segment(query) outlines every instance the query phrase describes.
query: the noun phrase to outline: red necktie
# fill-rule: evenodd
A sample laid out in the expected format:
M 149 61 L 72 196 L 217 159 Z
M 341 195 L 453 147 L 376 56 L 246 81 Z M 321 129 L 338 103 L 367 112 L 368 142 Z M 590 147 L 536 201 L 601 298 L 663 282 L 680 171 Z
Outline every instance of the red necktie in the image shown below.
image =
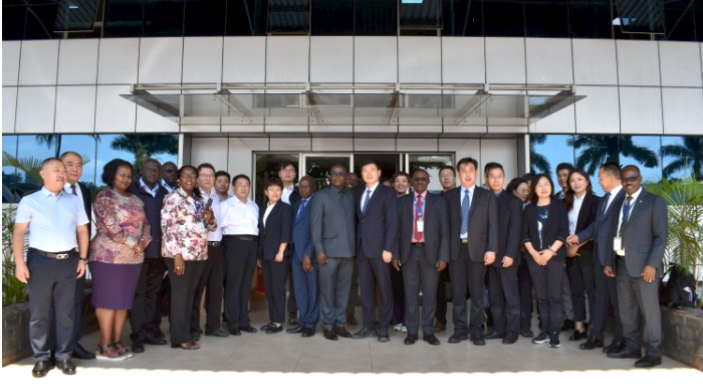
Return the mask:
M 418 231 L 418 227 L 417 224 L 419 216 L 418 212 L 422 207 L 422 197 L 421 195 L 417 195 L 417 202 L 414 211 L 415 215 L 414 217 L 415 221 L 414 234 L 414 238 L 416 242 L 418 242 L 422 241 L 423 237 L 423 233 Z

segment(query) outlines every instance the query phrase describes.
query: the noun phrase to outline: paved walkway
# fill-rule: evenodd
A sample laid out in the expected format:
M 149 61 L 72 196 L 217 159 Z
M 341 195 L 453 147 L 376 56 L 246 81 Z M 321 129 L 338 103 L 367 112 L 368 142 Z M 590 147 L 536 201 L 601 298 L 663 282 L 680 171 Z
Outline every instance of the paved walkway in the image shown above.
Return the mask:
M 403 346 L 404 334 L 393 332 L 389 343 L 378 343 L 375 338 L 362 340 L 341 339 L 336 342 L 325 340 L 319 331 L 314 337 L 306 339 L 283 332 L 273 335 L 259 333 L 225 338 L 202 337 L 199 351 L 185 351 L 163 346 L 147 346 L 145 352 L 125 361 L 77 361 L 78 373 L 70 378 L 53 369 L 44 379 L 32 379 L 33 358 L 28 358 L 2 369 L 2 380 L 20 382 L 24 386 L 36 385 L 87 386 L 119 385 L 126 387 L 131 383 L 141 386 L 160 387 L 157 383 L 174 382 L 173 386 L 211 386 L 213 382 L 227 387 L 247 379 L 260 386 L 274 385 L 268 382 L 284 382 L 283 386 L 298 385 L 308 386 L 333 383 L 337 385 L 360 384 L 366 382 L 388 386 L 392 383 L 429 383 L 430 387 L 453 382 L 485 382 L 501 386 L 511 384 L 559 383 L 569 387 L 577 385 L 604 387 L 622 383 L 632 386 L 642 383 L 668 385 L 685 381 L 689 385 L 703 385 L 703 373 L 666 357 L 661 366 L 647 370 L 635 369 L 633 360 L 609 360 L 601 350 L 581 351 L 576 343 L 569 342 L 565 333 L 561 336 L 562 348 L 552 349 L 545 345 L 536 345 L 521 337 L 514 345 L 504 345 L 498 340 L 488 340 L 486 347 L 476 347 L 469 343 L 447 344 L 450 333 L 445 331 L 437 335 L 442 344 L 436 347 L 419 340 L 414 346 Z M 252 313 L 253 326 L 258 327 L 266 322 L 267 314 L 262 305 L 256 305 L 257 310 Z M 82 344 L 88 349 L 97 347 L 98 332 L 83 337 Z

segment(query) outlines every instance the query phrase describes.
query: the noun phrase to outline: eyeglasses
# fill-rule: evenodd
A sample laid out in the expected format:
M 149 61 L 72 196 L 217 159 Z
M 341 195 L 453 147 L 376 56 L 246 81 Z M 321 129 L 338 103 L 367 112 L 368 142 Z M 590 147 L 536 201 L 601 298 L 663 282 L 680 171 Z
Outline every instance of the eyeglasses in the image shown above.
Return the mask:
M 210 179 L 214 178 L 214 174 L 201 174 L 198 176 L 205 178 Z
M 623 183 L 633 183 L 637 182 L 640 177 L 638 174 L 637 176 L 635 176 L 627 178 L 623 177 L 622 180 Z
M 428 178 L 422 177 L 418 178 L 413 178 L 413 181 L 416 182 L 427 182 L 428 180 Z
M 183 174 L 182 173 L 181 178 L 188 179 L 196 179 L 198 175 L 196 174 Z
M 329 177 L 343 177 L 347 174 L 344 172 L 330 172 L 329 175 Z
M 294 169 L 284 169 L 280 172 L 287 173 L 294 173 L 297 171 Z
M 455 176 L 452 174 L 441 174 L 438 176 L 442 179 L 447 178 L 452 178 Z

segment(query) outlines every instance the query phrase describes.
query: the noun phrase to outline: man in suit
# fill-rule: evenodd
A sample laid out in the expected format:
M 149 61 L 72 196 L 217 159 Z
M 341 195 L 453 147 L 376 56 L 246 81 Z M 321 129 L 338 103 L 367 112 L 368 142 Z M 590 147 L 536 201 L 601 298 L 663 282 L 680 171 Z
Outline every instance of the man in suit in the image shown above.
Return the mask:
M 595 296 L 594 307 L 591 313 L 591 329 L 588 340 L 580 345 L 580 349 L 589 350 L 604 347 L 604 333 L 608 307 L 611 303 L 615 312 L 615 333 L 612 343 L 602 350 L 606 352 L 613 351 L 619 351 L 624 348 L 625 343 L 622 324 L 618 310 L 618 301 L 615 278 L 605 276 L 604 269 L 606 264 L 612 260 L 613 252 L 612 239 L 610 232 L 610 226 L 618 214 L 618 209 L 612 203 L 622 200 L 625 196 L 621 183 L 621 173 L 619 165 L 614 162 L 609 162 L 602 165 L 599 170 L 599 183 L 606 194 L 601 201 L 598 207 L 595 220 L 591 225 L 580 232 L 567 238 L 567 243 L 576 244 L 592 239 L 594 244 L 594 292 Z
M 405 296 L 405 322 L 409 332 L 403 344 L 412 345 L 418 340 L 419 321 L 419 311 L 418 296 L 421 289 L 423 296 L 423 309 L 422 318 L 423 340 L 432 345 L 440 344 L 434 333 L 433 321 L 436 305 L 436 293 L 439 274 L 446 266 L 449 239 L 446 206 L 442 197 L 428 192 L 429 174 L 424 169 L 418 169 L 413 172 L 412 179 L 413 194 L 400 197 L 398 204 L 399 225 L 398 230 L 398 248 L 399 258 L 393 261 L 394 270 L 402 271 Z
M 447 267 L 439 273 L 439 277 L 437 293 L 437 301 L 435 317 L 435 323 L 434 328 L 436 333 L 442 332 L 446 329 L 447 319 L 446 315 L 448 302 L 447 293 L 447 289 L 451 284 Z M 456 188 L 456 172 L 453 166 L 443 166 L 439 172 L 439 180 L 442 187 L 442 194 Z
M 613 203 L 620 215 L 611 224 L 611 234 L 615 258 L 607 262 L 604 271 L 607 277 L 616 277 L 619 311 L 622 322 L 626 345 L 622 350 L 608 352 L 608 358 L 640 358 L 634 363 L 637 368 L 648 368 L 661 364 L 661 345 L 662 337 L 661 314 L 658 299 L 659 282 L 663 273 L 663 259 L 668 233 L 668 217 L 666 203 L 662 198 L 647 191 L 641 186 L 642 178 L 639 168 L 633 165 L 628 165 L 622 169 L 622 182 L 626 197 Z M 646 345 L 646 355 L 641 358 L 641 341 Z
M 295 290 L 296 303 L 299 309 L 299 326 L 287 330 L 288 333 L 301 333 L 302 337 L 310 337 L 314 335 L 319 313 L 318 284 L 318 264 L 314 257 L 310 223 L 312 202 L 315 190 L 315 180 L 310 176 L 304 176 L 299 182 L 299 192 L 302 199 L 292 204 L 292 217 L 293 223 L 291 232 L 292 252 L 291 264 L 293 283 Z
M 392 290 L 390 280 L 390 265 L 394 252 L 398 229 L 397 201 L 396 194 L 393 189 L 380 184 L 381 171 L 380 164 L 376 161 L 367 161 L 361 164 L 361 175 L 366 187 L 357 192 L 356 209 L 358 222 L 357 231 L 357 254 L 356 259 L 362 298 L 363 328 L 355 333 L 354 337 L 359 339 L 378 335 L 379 342 L 389 342 L 388 329 L 392 316 Z M 381 301 L 377 318 L 376 317 L 376 287 L 379 290 Z M 378 329 L 374 328 L 377 323 Z
M 485 345 L 483 332 L 484 314 L 484 305 L 483 296 L 486 267 L 494 263 L 499 242 L 498 205 L 495 195 L 491 192 L 476 187 L 476 180 L 478 163 L 475 159 L 469 157 L 461 159 L 456 165 L 461 185 L 445 194 L 449 218 L 450 246 L 449 274 L 452 280 L 454 333 L 448 341 L 453 344 L 470 339 L 474 345 Z M 471 318 L 468 324 L 466 303 L 467 281 L 471 299 Z M 470 338 L 467 331 L 467 325 L 470 332 Z
M 174 162 L 168 161 L 162 165 L 161 173 L 162 175 L 161 186 L 163 187 L 170 193 L 178 187 L 178 168 Z
M 355 308 L 358 303 L 359 291 L 358 273 L 357 272 L 356 265 L 352 265 L 353 269 L 351 283 L 351 287 L 347 304 L 347 324 L 354 326 L 358 325 L 358 322 L 355 316 Z M 352 172 L 346 174 L 346 186 L 349 191 L 353 192 L 357 189 L 359 178 L 357 174 Z
M 292 206 L 295 203 L 301 200 L 301 196 L 296 187 L 295 186 L 295 181 L 297 174 L 295 165 L 291 161 L 285 160 L 278 165 L 278 176 L 281 180 L 284 186 L 280 200 Z M 290 268 L 286 282 L 289 290 L 286 309 L 288 310 L 289 324 L 296 325 L 299 323 L 298 318 L 298 307 L 296 303 L 295 288 L 292 276 L 292 269 Z
M 497 198 L 499 215 L 498 220 L 500 228 L 498 249 L 496 253 L 496 261 L 488 268 L 489 280 L 489 296 L 494 324 L 494 329 L 485 339 L 495 339 L 502 338 L 503 344 L 512 344 L 516 342 L 520 331 L 520 303 L 517 276 L 517 272 L 521 257 L 520 250 L 522 219 L 522 201 L 511 193 L 503 190 L 503 186 L 505 182 L 504 170 L 501 164 L 493 162 L 486 165 L 484 175 L 488 186 Z
M 87 226 L 89 239 L 91 235 L 92 225 L 91 218 L 92 214 L 91 207 L 91 193 L 85 184 L 77 182 L 82 177 L 83 164 L 82 157 L 74 151 L 68 151 L 63 153 L 60 157 L 66 168 L 66 182 L 63 188 L 65 192 L 78 196 L 82 203 L 88 222 Z M 94 353 L 88 351 L 82 347 L 79 341 L 81 337 L 81 325 L 82 311 L 85 288 L 85 276 L 82 276 L 76 280 L 74 304 L 74 320 L 75 322 L 73 334 L 73 343 L 74 347 L 72 357 L 83 360 L 90 360 L 95 359 Z
M 311 237 L 319 269 L 320 313 L 322 321 L 324 337 L 329 340 L 338 340 L 339 336 L 349 339 L 352 335 L 346 330 L 347 308 L 354 264 L 353 258 L 355 254 L 355 201 L 354 193 L 345 186 L 347 170 L 343 165 L 335 165 L 330 169 L 329 176 L 331 186 L 317 193 L 311 207 Z

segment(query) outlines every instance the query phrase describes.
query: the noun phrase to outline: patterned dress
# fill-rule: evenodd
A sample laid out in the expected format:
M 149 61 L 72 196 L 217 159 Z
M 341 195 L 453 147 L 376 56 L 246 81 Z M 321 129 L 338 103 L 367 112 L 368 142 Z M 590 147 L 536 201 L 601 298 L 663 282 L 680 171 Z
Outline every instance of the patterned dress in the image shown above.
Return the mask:
M 161 226 L 163 234 L 162 243 L 162 256 L 172 258 L 178 254 L 182 254 L 184 261 L 200 261 L 207 260 L 207 253 L 208 231 L 215 231 L 217 227 L 216 218 L 211 226 L 203 219 L 204 205 L 202 201 L 192 196 L 188 196 L 184 190 L 180 187 L 165 197 L 161 213 Z

